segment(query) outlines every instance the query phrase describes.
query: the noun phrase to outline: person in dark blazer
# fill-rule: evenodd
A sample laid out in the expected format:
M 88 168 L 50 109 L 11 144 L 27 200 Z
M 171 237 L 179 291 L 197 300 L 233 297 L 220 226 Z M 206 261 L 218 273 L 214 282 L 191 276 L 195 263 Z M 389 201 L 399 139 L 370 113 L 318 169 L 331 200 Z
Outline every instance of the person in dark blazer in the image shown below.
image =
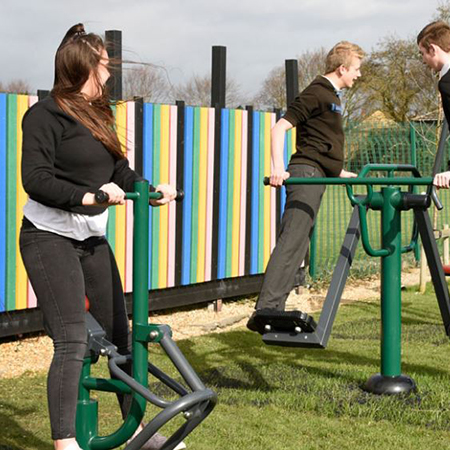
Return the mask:
M 446 120 L 450 125 L 450 26 L 446 23 L 442 21 L 434 21 L 425 26 L 417 36 L 417 42 L 422 58 L 423 62 L 435 72 L 439 74 L 439 79 L 438 88 L 441 95 L 442 105 Z M 440 188 L 450 188 L 450 170 L 436 174 L 434 180 L 434 185 Z

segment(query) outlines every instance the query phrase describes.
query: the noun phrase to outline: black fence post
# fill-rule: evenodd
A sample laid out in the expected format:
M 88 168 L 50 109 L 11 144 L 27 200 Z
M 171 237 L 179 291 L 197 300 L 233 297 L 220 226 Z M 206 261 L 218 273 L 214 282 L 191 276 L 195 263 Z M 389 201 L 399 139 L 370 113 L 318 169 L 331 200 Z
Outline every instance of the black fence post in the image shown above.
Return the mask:
M 218 257 L 218 246 L 214 244 L 218 243 L 219 213 L 220 170 L 221 140 L 221 136 L 222 108 L 226 108 L 226 47 L 222 46 L 212 46 L 212 53 L 211 90 L 211 107 L 215 108 L 214 139 L 214 170 L 213 193 L 213 214 L 212 239 L 213 245 L 211 257 L 211 275 L 212 279 L 217 279 Z
M 38 100 L 40 101 L 46 98 L 50 93 L 50 91 L 48 90 L 37 90 L 37 92 Z
M 111 76 L 108 81 L 107 84 L 110 94 L 110 98 L 115 101 L 121 100 L 123 96 L 122 89 L 122 32 L 119 30 L 107 30 L 105 33 L 105 41 L 108 55 L 112 64 Z
M 226 47 L 222 46 L 212 46 L 212 61 L 211 84 L 211 107 L 219 106 L 222 108 L 226 108 Z
M 134 97 L 135 107 L 135 135 L 134 139 L 135 143 L 135 171 L 141 176 L 143 176 L 143 114 L 144 102 L 142 97 Z
M 299 91 L 298 70 L 298 62 L 295 58 L 290 60 L 285 60 L 285 65 L 286 87 L 286 108 L 290 105 L 298 95 Z

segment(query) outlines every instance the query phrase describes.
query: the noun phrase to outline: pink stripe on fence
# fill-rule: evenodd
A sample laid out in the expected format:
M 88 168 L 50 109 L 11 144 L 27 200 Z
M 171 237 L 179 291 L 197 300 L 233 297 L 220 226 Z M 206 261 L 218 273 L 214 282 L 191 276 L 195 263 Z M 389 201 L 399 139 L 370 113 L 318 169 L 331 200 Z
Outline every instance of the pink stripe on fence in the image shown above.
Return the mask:
M 248 114 L 247 110 L 242 112 L 242 133 L 241 138 L 242 142 L 241 161 L 241 186 L 240 193 L 241 191 L 240 208 L 240 227 L 239 258 L 239 265 L 238 272 L 239 276 L 243 276 L 245 273 L 245 247 L 246 225 L 246 210 L 247 188 L 247 136 Z
M 212 268 L 211 267 L 212 243 L 213 194 L 214 170 L 214 135 L 215 113 L 215 109 L 210 108 L 208 118 L 208 140 L 207 153 L 208 157 L 207 164 L 207 187 L 206 210 L 206 238 L 205 247 L 206 245 L 205 254 L 205 281 L 210 281 Z
M 34 291 L 29 280 L 27 282 L 27 306 L 28 308 L 32 308 L 37 307 L 37 299 Z M 30 107 L 34 105 L 38 101 L 38 97 L 36 96 L 29 96 L 28 99 L 28 106 Z
M 275 245 L 276 239 L 276 223 L 278 219 L 276 216 L 276 189 L 271 189 L 271 214 L 270 245 L 270 251 L 271 253 Z M 276 119 L 275 113 L 271 113 L 271 129 L 275 125 Z M 271 161 L 271 170 L 273 165 L 272 160 Z

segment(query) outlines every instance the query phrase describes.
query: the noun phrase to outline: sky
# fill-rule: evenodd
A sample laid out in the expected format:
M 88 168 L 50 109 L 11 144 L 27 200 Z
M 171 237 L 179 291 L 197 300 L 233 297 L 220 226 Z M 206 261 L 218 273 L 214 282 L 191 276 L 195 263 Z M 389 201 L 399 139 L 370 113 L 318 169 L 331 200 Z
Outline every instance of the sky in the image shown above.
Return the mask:
M 370 53 L 383 38 L 391 34 L 404 39 L 415 35 L 433 18 L 442 0 L 224 0 L 75 0 L 0 0 L 0 53 L 2 60 L 0 71 L 0 82 L 7 83 L 12 80 L 22 79 L 28 82 L 34 90 L 51 88 L 53 80 L 53 60 L 56 49 L 65 33 L 73 24 L 83 22 L 87 31 L 102 34 L 107 30 L 122 30 L 123 59 L 152 63 L 164 67 L 172 84 L 184 82 L 194 75 L 209 75 L 211 70 L 211 48 L 215 45 L 227 46 L 227 76 L 234 78 L 246 95 L 250 96 L 258 91 L 271 69 L 284 64 L 285 59 L 292 59 L 304 52 L 322 47 L 328 49 L 342 39 L 357 43 Z

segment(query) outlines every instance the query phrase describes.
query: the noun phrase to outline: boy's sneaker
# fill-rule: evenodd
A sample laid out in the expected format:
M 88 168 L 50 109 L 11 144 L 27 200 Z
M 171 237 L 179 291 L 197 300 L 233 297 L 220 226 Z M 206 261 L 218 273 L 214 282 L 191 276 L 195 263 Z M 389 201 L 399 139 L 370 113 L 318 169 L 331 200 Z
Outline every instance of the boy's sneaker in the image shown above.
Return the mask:
M 143 450 L 159 450 L 165 443 L 168 439 L 164 436 L 159 433 L 155 433 L 141 448 Z M 185 446 L 184 442 L 180 442 L 175 448 L 174 450 L 182 450 L 186 449 L 186 444 Z M 131 440 L 139 433 L 137 432 L 136 432 L 132 439 L 130 439 L 127 443 L 127 444 L 131 442 Z

